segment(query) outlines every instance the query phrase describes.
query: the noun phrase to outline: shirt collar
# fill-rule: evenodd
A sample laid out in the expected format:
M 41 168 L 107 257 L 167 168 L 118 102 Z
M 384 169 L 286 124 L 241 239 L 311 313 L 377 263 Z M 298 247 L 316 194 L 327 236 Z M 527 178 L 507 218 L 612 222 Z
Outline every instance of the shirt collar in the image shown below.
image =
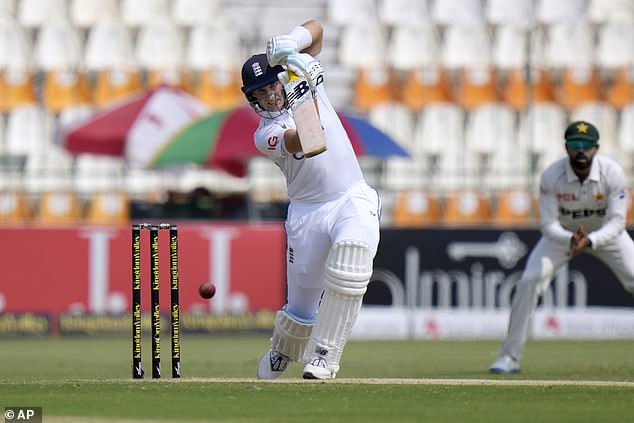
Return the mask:
M 590 172 L 588 176 L 587 180 L 599 181 L 599 166 L 597 163 L 597 156 L 595 155 L 592 161 Z M 577 175 L 573 171 L 569 158 L 566 162 L 566 173 L 567 181 L 571 183 L 579 179 Z

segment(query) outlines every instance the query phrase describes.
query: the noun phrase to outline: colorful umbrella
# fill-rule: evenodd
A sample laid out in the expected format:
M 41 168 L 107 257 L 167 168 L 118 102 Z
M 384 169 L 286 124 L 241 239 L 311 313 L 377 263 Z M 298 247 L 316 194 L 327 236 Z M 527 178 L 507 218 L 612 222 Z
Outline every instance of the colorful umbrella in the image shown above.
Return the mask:
M 379 157 L 387 157 L 391 156 L 410 157 L 409 155 L 399 144 L 386 134 L 371 124 L 365 119 L 351 115 L 342 113 L 338 113 L 340 120 L 350 139 L 354 150 L 358 157 L 365 155 Z
M 147 166 L 156 153 L 171 136 L 190 123 L 209 113 L 207 106 L 194 97 L 176 88 L 161 86 L 144 94 L 133 97 L 99 112 L 85 120 L 63 130 L 63 145 L 72 154 L 88 153 L 124 157 L 130 163 L 142 166 Z
M 185 163 L 198 163 L 210 167 L 222 169 L 236 176 L 243 176 L 247 173 L 245 163 L 248 158 L 261 154 L 254 145 L 253 138 L 254 133 L 258 126 L 260 118 L 250 106 L 244 106 L 230 111 L 216 112 L 202 118 L 183 128 L 164 144 L 162 149 L 155 155 L 151 163 L 155 167 L 166 166 Z
M 190 124 L 172 137 L 157 154 L 151 162 L 153 166 L 165 166 L 184 163 L 199 163 L 211 167 L 223 169 L 237 176 L 244 176 L 246 172 L 245 162 L 248 158 L 260 154 L 253 142 L 253 135 L 258 126 L 260 118 L 248 105 L 230 111 L 213 113 Z M 396 156 L 409 157 L 408 153 L 391 138 L 362 118 L 346 114 L 339 113 L 340 119 L 351 141 L 355 153 L 359 156 L 366 155 L 380 157 Z
M 260 118 L 248 105 L 228 111 L 209 113 L 206 107 L 194 97 L 175 88 L 161 87 L 145 94 L 101 112 L 64 132 L 64 146 L 74 154 L 87 153 L 122 156 L 130 163 L 146 167 L 161 167 L 195 163 L 208 167 L 224 170 L 236 176 L 244 176 L 246 172 L 246 162 L 248 158 L 261 154 L 253 144 L 253 135 L 259 124 Z M 362 118 L 340 113 L 340 118 L 357 155 L 368 155 L 380 157 L 397 156 L 410 156 L 394 140 Z

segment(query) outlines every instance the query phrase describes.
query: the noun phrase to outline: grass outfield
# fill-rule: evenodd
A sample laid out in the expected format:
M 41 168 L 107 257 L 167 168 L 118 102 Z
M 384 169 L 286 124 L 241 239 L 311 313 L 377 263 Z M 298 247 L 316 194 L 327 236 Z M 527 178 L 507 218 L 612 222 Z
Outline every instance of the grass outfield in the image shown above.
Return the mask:
M 302 381 L 300 364 L 291 365 L 282 381 L 264 382 L 254 379 L 255 367 L 268 342 L 266 334 L 249 336 L 186 336 L 182 341 L 182 379 L 131 381 L 130 358 L 131 342 L 129 338 L 86 338 L 2 339 L 0 350 L 0 407 L 19 406 L 43 406 L 44 422 L 172 421 L 243 422 L 535 422 L 634 422 L 634 340 L 608 341 L 529 341 L 521 375 L 491 376 L 486 370 L 497 354 L 499 341 L 399 341 L 371 342 L 351 341 L 346 349 L 338 379 L 333 382 Z M 163 340 L 163 373 L 168 375 L 169 337 Z M 144 367 L 149 374 L 149 341 L 144 337 Z

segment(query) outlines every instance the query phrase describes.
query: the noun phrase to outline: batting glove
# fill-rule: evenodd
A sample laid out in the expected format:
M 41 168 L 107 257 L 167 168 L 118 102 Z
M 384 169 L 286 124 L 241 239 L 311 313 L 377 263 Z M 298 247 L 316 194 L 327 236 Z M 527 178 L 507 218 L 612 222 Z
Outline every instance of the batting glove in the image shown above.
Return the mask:
M 287 70 L 282 72 L 278 73 L 277 77 L 283 86 L 288 104 L 288 108 L 293 111 L 302 104 L 308 98 L 314 98 L 310 96 L 306 97 L 306 92 L 310 91 L 310 85 L 306 80 L 298 77 L 291 79 L 291 74 L 290 76 Z
M 271 66 L 282 65 L 286 64 L 286 60 L 289 55 L 298 53 L 298 42 L 290 36 L 286 35 L 281 35 L 272 38 L 267 41 L 266 53 L 268 62 Z
M 307 79 L 313 93 L 315 92 L 315 88 L 324 81 L 324 71 L 322 65 L 310 55 L 306 53 L 298 53 L 288 56 L 286 65 L 287 69 Z

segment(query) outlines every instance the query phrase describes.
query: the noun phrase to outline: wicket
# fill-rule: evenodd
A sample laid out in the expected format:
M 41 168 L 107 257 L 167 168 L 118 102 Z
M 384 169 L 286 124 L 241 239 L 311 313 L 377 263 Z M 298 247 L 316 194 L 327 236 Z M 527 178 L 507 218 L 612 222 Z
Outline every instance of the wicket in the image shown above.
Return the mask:
M 170 248 L 170 294 L 171 306 L 170 310 L 171 328 L 172 377 L 177 379 L 181 377 L 180 354 L 179 280 L 178 261 L 178 231 L 177 226 L 164 223 L 157 225 L 146 223 L 132 225 L 132 378 L 141 380 L 144 376 L 144 371 L 142 367 L 141 340 L 141 234 L 141 230 L 149 230 L 150 242 L 150 281 L 151 303 L 152 355 L 152 379 L 161 378 L 160 369 L 161 350 L 160 345 L 160 304 L 159 295 L 160 291 L 159 280 L 159 230 L 169 230 Z

